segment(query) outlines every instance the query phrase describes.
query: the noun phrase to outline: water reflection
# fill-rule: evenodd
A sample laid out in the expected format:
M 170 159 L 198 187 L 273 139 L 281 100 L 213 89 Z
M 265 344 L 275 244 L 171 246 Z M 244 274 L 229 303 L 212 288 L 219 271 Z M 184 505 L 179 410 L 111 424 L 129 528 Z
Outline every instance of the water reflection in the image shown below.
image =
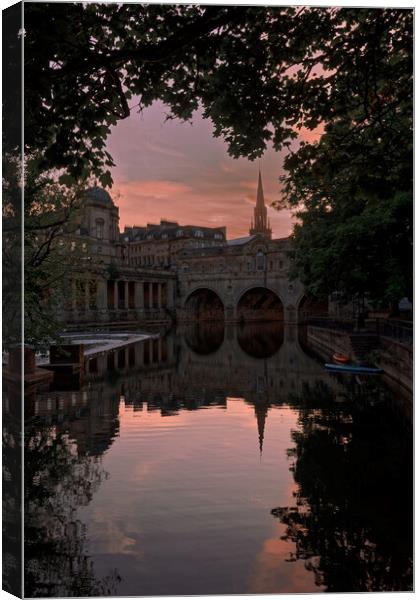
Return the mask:
M 102 468 L 102 455 L 110 447 L 118 432 L 118 415 L 119 401 L 115 394 L 103 393 L 107 386 L 96 386 L 95 389 L 53 391 L 29 395 L 25 399 L 26 422 L 25 435 L 25 595 L 33 597 L 87 596 L 115 595 L 120 578 L 118 572 L 111 568 L 102 578 L 95 575 L 95 566 L 87 550 L 88 526 L 77 517 L 78 509 L 89 504 L 103 481 L 107 479 L 108 473 Z
M 275 321 L 271 323 L 242 323 L 239 325 L 237 339 L 240 348 L 248 355 L 254 358 L 270 358 L 279 350 L 283 342 L 284 330 L 283 322 Z
M 21 571 L 22 567 L 21 556 L 22 535 L 21 518 L 22 507 L 21 503 L 22 491 L 22 471 L 21 460 L 22 456 L 21 439 L 21 386 L 18 380 L 14 382 L 7 381 L 3 377 L 2 465 L 2 489 L 3 547 L 2 575 L 3 589 L 13 595 L 20 595 L 22 590 L 21 585 Z
M 296 327 L 281 324 L 280 328 L 190 328 L 128 347 L 86 362 L 86 378 L 80 389 L 42 391 L 26 401 L 27 596 L 59 596 L 236 593 L 254 592 L 404 590 L 411 586 L 411 425 L 380 383 L 331 376 L 300 348 Z M 165 582 L 160 575 L 165 563 Z
M 224 333 L 225 329 L 223 320 L 213 322 L 203 321 L 197 321 L 185 326 L 183 330 L 183 334 L 185 338 L 186 343 L 193 352 L 204 355 L 210 354 L 218 350 L 222 344 L 224 339 Z
M 335 404 L 336 394 L 326 382 L 318 382 L 312 385 L 305 385 L 301 395 L 290 399 L 290 403 L 299 411 L 299 428 L 292 433 L 294 445 L 289 451 L 293 462 L 292 469 L 297 487 L 294 506 L 274 508 L 271 513 L 287 527 L 283 539 L 295 543 L 295 550 L 290 557 L 291 561 L 303 560 L 307 569 L 313 572 L 317 585 L 330 592 L 371 592 L 412 589 L 412 555 L 413 545 L 412 512 L 412 445 L 406 423 L 393 409 L 391 398 L 374 384 L 365 383 L 362 396 L 359 390 L 346 386 L 339 405 Z
M 103 578 L 96 577 L 93 563 L 86 550 L 87 527 L 77 516 L 77 509 L 89 503 L 103 480 L 107 475 L 102 468 L 100 459 L 79 452 L 76 444 L 68 435 L 61 432 L 55 427 L 41 429 L 35 426 L 26 430 L 25 493 L 25 594 L 34 597 L 43 597 L 115 595 L 119 578 L 115 571 Z

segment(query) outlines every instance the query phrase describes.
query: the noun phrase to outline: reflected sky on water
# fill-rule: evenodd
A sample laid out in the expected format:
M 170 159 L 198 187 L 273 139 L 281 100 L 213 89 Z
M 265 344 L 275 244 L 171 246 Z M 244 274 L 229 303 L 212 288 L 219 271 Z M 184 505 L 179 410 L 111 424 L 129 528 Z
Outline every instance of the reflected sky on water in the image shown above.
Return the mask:
M 141 343 L 112 358 L 104 357 L 87 365 L 86 380 L 81 388 L 40 392 L 27 398 L 26 455 L 26 555 L 28 596 L 149 595 L 405 590 L 412 588 L 412 487 L 412 448 L 410 411 L 405 400 L 389 392 L 377 378 L 329 375 L 305 347 L 298 328 L 272 323 L 249 326 L 195 325 L 157 340 Z

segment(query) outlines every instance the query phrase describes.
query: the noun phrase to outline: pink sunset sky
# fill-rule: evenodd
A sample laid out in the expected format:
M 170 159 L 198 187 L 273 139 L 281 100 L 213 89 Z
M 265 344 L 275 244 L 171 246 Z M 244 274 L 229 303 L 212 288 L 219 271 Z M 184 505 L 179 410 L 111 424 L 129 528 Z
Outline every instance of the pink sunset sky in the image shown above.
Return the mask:
M 112 171 L 114 182 L 111 194 L 120 208 L 120 230 L 126 225 L 141 225 L 158 222 L 162 219 L 176 220 L 181 224 L 191 224 L 211 227 L 226 226 L 228 239 L 247 235 L 255 203 L 259 163 L 261 168 L 266 203 L 274 237 L 283 237 L 289 235 L 292 229 L 292 216 L 288 210 L 277 211 L 269 205 L 281 197 L 280 177 L 285 152 L 276 153 L 272 148 L 268 149 L 261 160 L 234 159 L 228 156 L 227 147 L 223 140 L 214 138 L 212 134 L 212 123 L 196 113 L 192 123 L 164 119 L 168 111 L 159 101 L 139 114 L 134 108 L 130 117 L 118 123 L 109 137 L 107 146 L 116 164 Z

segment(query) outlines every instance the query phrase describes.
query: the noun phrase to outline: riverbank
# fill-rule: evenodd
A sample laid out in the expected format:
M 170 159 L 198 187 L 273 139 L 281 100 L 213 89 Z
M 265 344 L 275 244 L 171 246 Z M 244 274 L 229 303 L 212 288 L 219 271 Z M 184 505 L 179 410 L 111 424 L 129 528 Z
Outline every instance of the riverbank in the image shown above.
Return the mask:
M 412 345 L 406 344 L 385 336 L 369 332 L 357 332 L 341 331 L 334 328 L 312 325 L 308 325 L 305 342 L 308 348 L 324 360 L 330 360 L 332 355 L 336 353 L 347 355 L 352 362 L 359 362 L 361 358 L 369 360 L 384 371 L 384 378 L 389 387 L 403 392 L 405 397 L 412 399 L 413 389 L 413 350 Z

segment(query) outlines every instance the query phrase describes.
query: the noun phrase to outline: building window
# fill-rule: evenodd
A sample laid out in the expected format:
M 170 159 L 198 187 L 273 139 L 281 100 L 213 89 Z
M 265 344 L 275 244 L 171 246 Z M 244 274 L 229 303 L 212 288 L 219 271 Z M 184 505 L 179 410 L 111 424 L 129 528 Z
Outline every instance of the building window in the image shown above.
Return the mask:
M 182 237 L 183 235 L 183 231 L 181 230 L 177 230 L 176 235 L 178 237 Z
M 265 262 L 265 258 L 263 253 L 262 250 L 258 250 L 256 256 L 256 270 L 260 271 L 263 270 L 264 270 Z
M 96 235 L 97 239 L 103 239 L 104 231 L 104 220 L 102 219 L 96 219 Z
M 93 281 L 89 282 L 89 308 L 92 309 L 96 309 L 97 307 L 96 301 L 97 293 L 97 285 L 96 281 Z
M 198 238 L 200 238 L 204 237 L 203 231 L 201 230 L 197 230 L 194 232 L 194 236 Z

